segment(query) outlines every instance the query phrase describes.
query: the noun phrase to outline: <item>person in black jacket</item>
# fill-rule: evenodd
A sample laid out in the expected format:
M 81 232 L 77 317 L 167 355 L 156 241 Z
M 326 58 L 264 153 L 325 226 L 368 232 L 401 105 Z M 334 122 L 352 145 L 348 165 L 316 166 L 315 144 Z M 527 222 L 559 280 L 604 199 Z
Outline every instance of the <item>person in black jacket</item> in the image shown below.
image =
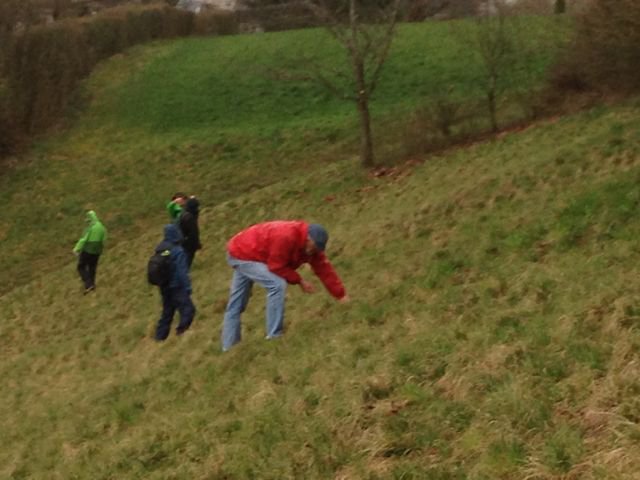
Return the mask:
M 184 209 L 179 218 L 179 225 L 184 239 L 182 245 L 186 255 L 188 267 L 191 268 L 195 255 L 196 251 L 202 248 L 200 241 L 198 220 L 199 210 L 199 202 L 195 196 L 191 196 L 186 202 Z

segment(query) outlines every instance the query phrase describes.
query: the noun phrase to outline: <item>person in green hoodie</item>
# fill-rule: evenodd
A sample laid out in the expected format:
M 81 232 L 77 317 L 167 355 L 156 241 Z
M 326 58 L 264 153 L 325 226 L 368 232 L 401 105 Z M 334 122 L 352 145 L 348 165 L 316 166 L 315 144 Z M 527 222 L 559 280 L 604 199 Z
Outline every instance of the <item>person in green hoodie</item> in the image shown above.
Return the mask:
M 74 247 L 74 253 L 79 256 L 77 269 L 85 287 L 84 293 L 86 294 L 96 289 L 95 280 L 98 261 L 103 249 L 107 234 L 106 229 L 92 209 L 86 213 L 86 220 L 88 225 L 83 234 Z
M 181 192 L 177 192 L 172 196 L 171 201 L 167 204 L 166 208 L 170 218 L 173 223 L 177 223 L 185 204 L 187 200 L 187 195 Z

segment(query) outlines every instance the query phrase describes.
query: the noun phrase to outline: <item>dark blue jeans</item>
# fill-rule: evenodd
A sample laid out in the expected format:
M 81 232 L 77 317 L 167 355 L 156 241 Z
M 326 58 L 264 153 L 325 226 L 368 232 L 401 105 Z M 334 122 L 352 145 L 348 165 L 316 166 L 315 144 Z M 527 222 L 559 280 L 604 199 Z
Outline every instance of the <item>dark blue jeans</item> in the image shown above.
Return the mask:
M 163 308 L 161 316 L 158 322 L 155 336 L 155 340 L 162 341 L 168 337 L 175 312 L 177 309 L 180 316 L 180 320 L 176 330 L 176 334 L 180 335 L 190 327 L 196 312 L 196 309 L 192 301 L 189 293 L 183 288 L 172 288 L 160 287 Z

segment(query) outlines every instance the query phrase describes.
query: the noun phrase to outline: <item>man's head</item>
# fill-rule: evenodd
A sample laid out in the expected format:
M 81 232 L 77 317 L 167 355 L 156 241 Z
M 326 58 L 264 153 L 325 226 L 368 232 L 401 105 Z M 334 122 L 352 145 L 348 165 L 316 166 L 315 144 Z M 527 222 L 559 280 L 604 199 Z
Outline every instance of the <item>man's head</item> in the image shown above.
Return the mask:
M 310 224 L 308 228 L 308 235 L 306 244 L 305 249 L 306 255 L 312 255 L 318 252 L 321 252 L 325 250 L 328 239 L 328 234 L 326 230 L 322 225 L 316 224 Z
M 191 212 L 194 216 L 198 216 L 199 212 L 199 206 L 200 204 L 198 200 L 195 196 L 191 196 L 186 202 L 184 207 L 186 211 Z
M 172 196 L 171 200 L 182 207 L 183 207 L 187 200 L 187 195 L 181 192 L 177 192 Z
M 94 210 L 90 210 L 86 212 L 85 219 L 87 223 L 91 224 L 97 221 L 98 220 L 97 215 Z

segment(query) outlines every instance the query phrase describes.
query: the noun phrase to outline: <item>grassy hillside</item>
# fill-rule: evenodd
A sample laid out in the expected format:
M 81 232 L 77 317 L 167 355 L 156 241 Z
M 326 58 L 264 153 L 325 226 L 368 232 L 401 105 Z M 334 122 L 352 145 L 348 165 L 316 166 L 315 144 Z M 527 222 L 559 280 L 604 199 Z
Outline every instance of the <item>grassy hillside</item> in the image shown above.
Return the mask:
M 547 122 L 480 144 L 396 166 L 377 178 L 359 170 L 349 154 L 348 107 L 338 107 L 317 130 L 311 116 L 282 129 L 283 140 L 273 132 L 277 122 L 241 127 L 240 112 L 228 126 L 161 129 L 155 100 L 135 107 L 130 93 L 157 69 L 189 55 L 188 45 L 241 45 L 252 37 L 233 39 L 195 40 L 137 50 L 104 66 L 88 87 L 94 103 L 70 132 L 41 146 L 30 162 L 2 181 L 1 197 L 15 217 L 3 219 L 3 279 L 20 284 L 0 295 L 0 439 L 0 478 L 63 479 L 580 479 L 633 480 L 640 469 L 639 337 L 638 264 L 640 152 L 639 101 Z M 352 298 L 351 304 L 338 304 L 323 292 L 308 296 L 295 287 L 288 290 L 287 334 L 277 342 L 264 341 L 263 292 L 257 288 L 244 318 L 243 342 L 226 354 L 220 353 L 218 339 L 231 271 L 224 263 L 224 245 L 229 236 L 252 222 L 289 217 L 324 222 L 331 234 L 328 251 Z M 207 206 L 200 217 L 205 249 L 196 259 L 193 277 L 198 314 L 191 332 L 158 345 L 149 338 L 160 310 L 158 293 L 144 282 L 145 261 L 161 234 L 166 196 L 178 188 L 200 193 Z M 70 249 L 87 203 L 102 211 L 115 238 L 100 262 L 96 295 L 82 296 L 72 257 L 63 263 L 57 249 Z M 208 96 L 194 102 L 192 112 L 200 111 Z M 392 112 L 405 99 L 382 106 Z
M 10 478 L 265 478 L 475 478 L 571 478 L 634 479 L 638 469 L 638 353 L 640 346 L 636 264 L 638 260 L 640 151 L 637 102 L 626 107 L 601 109 L 508 135 L 496 141 L 427 160 L 379 179 L 355 174 L 350 159 L 332 164 L 208 209 L 202 219 L 205 247 L 193 273 L 198 316 L 191 333 L 158 346 L 149 337 L 159 311 L 158 294 L 144 284 L 144 260 L 161 227 L 111 249 L 101 265 L 97 295 L 81 297 L 72 264 L 8 293 L 0 298 L 2 352 L 0 413 L 5 447 L 0 452 L 1 475 Z M 296 287 L 289 291 L 286 337 L 276 342 L 263 341 L 262 294 L 258 289 L 244 318 L 244 342 L 225 355 L 219 353 L 218 337 L 230 273 L 224 262 L 223 244 L 230 234 L 250 222 L 276 217 L 304 217 L 328 224 L 332 235 L 329 252 L 354 299 L 350 305 L 338 305 L 323 293 L 305 297 Z
M 134 49 L 107 62 L 88 82 L 84 96 L 91 108 L 80 115 L 69 130 L 39 145 L 31 154 L 21 158 L 12 174 L 0 178 L 0 201 L 17 212 L 0 219 L 0 239 L 11 254 L 0 256 L 0 293 L 68 260 L 69 247 L 80 233 L 84 209 L 95 208 L 111 228 L 113 244 L 129 240 L 165 219 L 163 206 L 168 196 L 181 189 L 199 193 L 209 206 L 308 169 L 309 165 L 340 159 L 357 150 L 354 106 L 336 99 L 317 86 L 276 81 L 273 73 L 290 64 L 290 59 L 313 56 L 333 68 L 343 62 L 344 54 L 333 45 L 322 30 L 311 30 L 272 34 L 184 40 Z M 396 158 L 398 151 L 387 152 L 404 139 L 407 115 L 455 82 L 460 95 L 473 101 L 482 97 L 478 85 L 481 68 L 469 47 L 459 42 L 457 30 L 447 23 L 403 26 L 373 104 L 377 130 L 384 135 L 379 151 L 382 160 Z M 506 81 L 513 91 L 532 81 L 539 82 L 552 53 L 548 49 L 530 58 L 520 78 Z M 540 45 L 549 38 L 547 32 L 562 32 L 563 25 L 531 18 L 527 30 L 530 45 Z

